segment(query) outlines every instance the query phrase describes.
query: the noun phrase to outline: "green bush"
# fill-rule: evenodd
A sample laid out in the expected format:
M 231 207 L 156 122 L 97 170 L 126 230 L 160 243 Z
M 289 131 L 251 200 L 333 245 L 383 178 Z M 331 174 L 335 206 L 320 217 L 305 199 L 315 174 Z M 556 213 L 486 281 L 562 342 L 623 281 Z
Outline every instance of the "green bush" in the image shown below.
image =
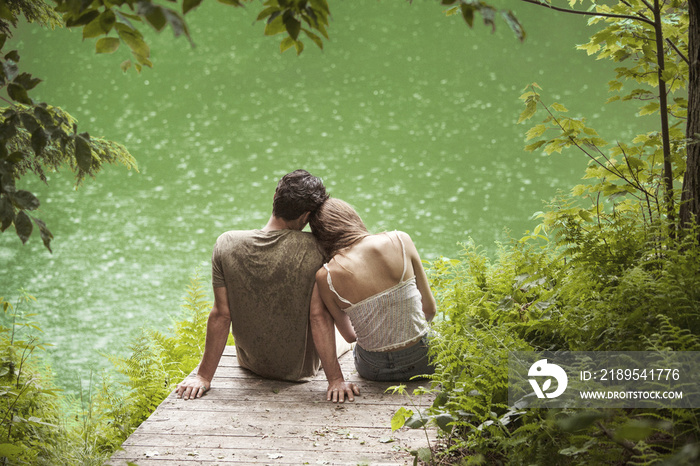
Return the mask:
M 146 419 L 175 388 L 176 384 L 183 380 L 198 364 L 203 354 L 206 334 L 206 327 L 211 304 L 207 299 L 199 277 L 195 276 L 189 285 L 183 308 L 185 312 L 185 319 L 173 322 L 172 336 L 155 330 L 142 330 L 140 334 L 134 338 L 129 347 L 130 353 L 128 357 L 109 357 L 120 376 L 117 384 L 113 383 L 114 376 L 108 376 L 103 382 L 96 401 L 98 410 L 108 421 L 109 432 L 105 437 L 115 439 L 118 443 L 111 445 L 116 448 Z
M 28 319 L 34 316 L 20 311 L 35 299 L 24 291 L 15 306 L 0 297 L 0 303 L 4 312 L 0 335 L 0 455 L 5 464 L 51 464 L 52 452 L 57 444 L 57 436 L 64 433 L 60 415 L 61 405 L 51 379 L 40 365 L 37 354 L 46 348 L 35 334 L 39 327 Z
M 437 369 L 433 379 L 436 401 L 424 416 L 435 420 L 442 415 L 444 440 L 441 463 L 470 464 L 662 464 L 692 464 L 700 458 L 698 410 L 682 409 L 521 409 L 507 405 L 508 352 L 528 350 L 572 350 L 576 351 L 649 350 L 697 351 L 700 347 L 697 322 L 700 317 L 700 250 L 694 232 L 681 238 L 666 234 L 661 227 L 639 224 L 622 217 L 599 229 L 577 222 L 561 222 L 555 243 L 534 243 L 531 236 L 501 247 L 495 263 L 473 247 L 466 247 L 459 259 L 435 261 L 427 268 L 439 306 L 439 317 L 431 349 Z M 443 422 L 447 414 L 452 422 Z
M 172 335 L 152 330 L 143 330 L 130 344 L 128 357 L 109 356 L 115 368 L 94 380 L 92 376 L 87 390 L 82 390 L 78 399 L 63 395 L 53 386 L 51 368 L 41 365 L 41 354 L 45 347 L 36 335 L 42 331 L 31 319 L 33 314 L 20 312 L 35 299 L 24 292 L 15 306 L 0 297 L 4 315 L 0 331 L 0 460 L 1 464 L 64 465 L 102 465 L 123 442 L 156 408 L 173 390 L 177 384 L 195 368 L 203 353 L 207 319 L 211 304 L 207 301 L 200 279 L 196 276 L 192 279 L 185 298 L 183 319 L 173 322 Z

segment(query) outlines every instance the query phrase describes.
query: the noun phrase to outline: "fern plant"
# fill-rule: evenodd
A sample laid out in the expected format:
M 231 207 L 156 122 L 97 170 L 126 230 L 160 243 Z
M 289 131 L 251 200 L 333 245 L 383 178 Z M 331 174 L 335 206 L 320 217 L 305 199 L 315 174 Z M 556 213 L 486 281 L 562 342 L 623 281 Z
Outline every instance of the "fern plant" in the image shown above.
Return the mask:
M 441 318 L 434 328 L 438 335 L 432 339 L 431 353 L 437 368 L 432 380 L 437 393 L 435 403 L 421 416 L 428 420 L 442 416 L 445 449 L 438 461 L 444 464 L 454 460 L 468 463 L 539 464 L 657 464 L 666 461 L 689 465 L 700 458 L 698 410 L 680 409 L 519 409 L 507 404 L 507 359 L 509 351 L 536 350 L 580 350 L 698 351 L 700 340 L 696 327 L 700 312 L 700 249 L 694 235 L 671 241 L 668 235 L 655 234 L 655 226 L 637 224 L 622 216 L 611 228 L 583 229 L 579 223 L 562 224 L 560 234 L 571 242 L 534 243 L 531 236 L 502 247 L 494 263 L 474 247 L 467 247 L 459 259 L 435 261 L 427 268 L 438 303 Z M 632 237 L 641 239 L 633 245 L 626 244 Z
M 126 357 L 108 356 L 119 376 L 119 383 L 114 383 L 115 375 L 108 374 L 104 376 L 96 401 L 97 405 L 96 411 L 102 413 L 109 421 L 105 437 L 111 440 L 112 450 L 120 445 L 159 405 L 174 389 L 176 385 L 194 369 L 199 362 L 204 350 L 207 320 L 211 306 L 198 275 L 196 273 L 191 279 L 184 299 L 183 308 L 184 318 L 173 322 L 172 333 L 168 334 L 151 329 L 144 329 L 134 338 L 129 347 L 130 355 Z

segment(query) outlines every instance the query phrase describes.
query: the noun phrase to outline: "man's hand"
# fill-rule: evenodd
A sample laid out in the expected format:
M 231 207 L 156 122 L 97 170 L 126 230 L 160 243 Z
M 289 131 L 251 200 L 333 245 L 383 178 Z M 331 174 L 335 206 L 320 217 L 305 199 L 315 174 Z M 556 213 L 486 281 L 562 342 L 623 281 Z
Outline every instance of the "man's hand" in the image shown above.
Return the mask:
M 185 400 L 199 398 L 210 388 L 210 381 L 196 374 L 194 377 L 189 377 L 179 384 L 178 384 L 176 389 L 177 397 Z
M 327 391 L 327 401 L 344 403 L 345 397 L 346 395 L 349 401 L 354 401 L 354 395 L 360 395 L 360 389 L 356 384 L 342 380 L 337 380 L 339 381 L 330 382 Z

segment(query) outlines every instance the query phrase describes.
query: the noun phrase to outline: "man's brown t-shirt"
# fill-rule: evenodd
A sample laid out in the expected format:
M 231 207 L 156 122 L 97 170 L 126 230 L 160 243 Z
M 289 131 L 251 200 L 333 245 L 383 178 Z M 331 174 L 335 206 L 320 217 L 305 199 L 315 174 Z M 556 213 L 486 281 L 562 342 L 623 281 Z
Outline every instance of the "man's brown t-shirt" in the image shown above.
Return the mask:
M 315 376 L 320 366 L 319 359 L 314 347 L 309 322 L 309 307 L 316 271 L 321 267 L 323 260 L 315 239 L 310 233 L 287 229 L 270 231 L 255 230 L 226 232 L 219 237 L 215 245 L 212 257 L 212 282 L 214 287 L 226 287 L 237 356 L 240 365 L 264 377 L 284 380 L 299 381 L 309 380 Z

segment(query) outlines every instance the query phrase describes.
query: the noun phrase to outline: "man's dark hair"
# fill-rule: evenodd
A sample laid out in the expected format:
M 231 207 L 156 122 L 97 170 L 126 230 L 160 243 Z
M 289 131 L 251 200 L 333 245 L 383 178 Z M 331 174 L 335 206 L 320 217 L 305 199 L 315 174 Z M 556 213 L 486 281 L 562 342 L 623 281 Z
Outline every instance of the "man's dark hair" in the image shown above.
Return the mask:
M 296 170 L 284 176 L 279 182 L 275 192 L 273 204 L 273 216 L 289 221 L 297 219 L 306 212 L 315 212 L 325 201 L 329 197 L 320 178 L 314 176 L 305 170 Z

